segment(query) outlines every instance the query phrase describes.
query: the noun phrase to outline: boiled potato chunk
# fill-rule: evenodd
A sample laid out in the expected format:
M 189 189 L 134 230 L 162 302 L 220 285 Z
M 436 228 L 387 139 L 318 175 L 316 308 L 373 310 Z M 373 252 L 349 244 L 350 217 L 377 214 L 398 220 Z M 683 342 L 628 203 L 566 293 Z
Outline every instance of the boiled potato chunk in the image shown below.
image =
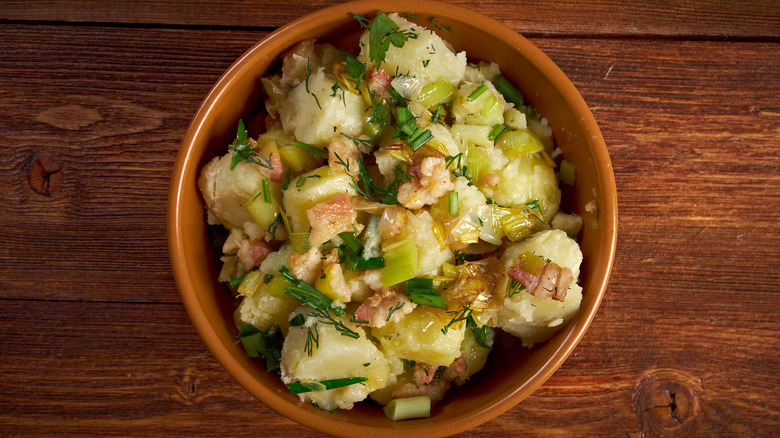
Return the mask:
M 480 346 L 477 342 L 473 332 L 470 329 L 465 331 L 464 339 L 461 345 L 461 351 L 466 361 L 465 371 L 461 373 L 455 373 L 450 367 L 446 370 L 443 377 L 448 380 L 454 381 L 458 385 L 464 385 L 470 376 L 481 370 L 484 366 L 491 349 Z
M 522 339 L 523 345 L 529 347 L 547 340 L 576 314 L 582 300 L 582 287 L 574 283 L 568 289 L 564 302 L 560 302 L 551 298 L 540 300 L 524 290 L 506 298 L 498 317 L 498 326 L 507 332 Z M 527 251 L 534 253 L 572 271 L 574 278 L 578 278 L 582 259 L 582 254 L 577 242 L 568 237 L 563 230 L 548 230 L 536 234 L 525 240 L 508 246 L 501 260 L 504 270 L 517 263 L 519 255 Z
M 401 48 L 391 45 L 387 51 L 385 61 L 380 67 L 395 77 L 397 71 L 399 75 L 407 75 L 418 79 L 420 88 L 432 83 L 441 77 L 445 78 L 452 84 L 456 86 L 462 82 L 465 74 L 466 66 L 466 57 L 465 52 L 456 54 L 447 43 L 432 31 L 409 21 L 401 17 L 395 12 L 387 16 L 399 26 L 401 32 L 413 32 L 417 37 L 408 39 Z M 364 32 L 361 38 L 361 52 L 358 59 L 367 62 L 370 49 L 368 32 Z
M 460 348 L 466 328 L 463 321 L 450 325 L 446 334 L 441 330 L 452 320 L 452 316 L 433 308 L 418 305 L 413 311 L 397 322 L 391 322 L 381 328 L 372 329 L 372 335 L 378 339 L 382 348 L 388 356 L 401 358 L 436 366 L 449 366 L 461 353 Z
M 538 200 L 542 213 L 543 218 L 546 222 L 550 221 L 560 206 L 561 194 L 553 167 L 546 161 L 540 153 L 534 155 L 512 159 L 496 173 L 499 177 L 498 185 L 492 189 L 492 199 L 499 204 L 510 207 L 519 207 L 531 201 Z
M 333 88 L 336 83 L 333 78 L 325 74 L 323 70 L 311 73 L 308 80 L 301 83 L 291 90 L 286 100 L 279 110 L 282 124 L 285 131 L 294 135 L 297 140 L 324 149 L 333 137 L 344 133 L 351 136 L 359 136 L 362 131 L 363 118 L 366 108 L 366 104 L 362 98 L 354 93 L 337 88 Z
M 198 180 L 198 184 L 209 212 L 209 222 L 213 224 L 220 223 L 232 228 L 241 228 L 245 223 L 254 220 L 244 206 L 262 189 L 263 175 L 253 166 L 244 162 L 239 162 L 232 171 L 230 167 L 233 153 L 229 152 L 223 156 L 215 158 L 205 165 Z
M 319 322 L 316 317 L 308 315 L 304 325 L 290 328 L 283 345 L 281 357 L 282 378 L 286 384 L 298 381 L 317 381 L 356 377 L 368 377 L 366 382 L 319 392 L 311 392 L 298 394 L 302 401 L 310 401 L 327 410 L 338 409 L 351 409 L 355 403 L 365 399 L 369 393 L 387 385 L 391 378 L 391 371 L 387 360 L 380 350 L 367 338 L 363 329 L 350 323 L 346 316 L 341 319 L 345 325 L 359 334 L 359 339 L 341 335 L 332 325 Z M 311 348 L 311 355 L 307 353 L 306 344 L 310 329 L 314 330 L 315 323 L 318 336 L 318 345 Z M 307 315 L 313 311 L 305 306 L 290 314 L 290 319 L 300 313 Z
M 252 295 L 244 297 L 234 312 L 234 321 L 239 328 L 246 324 L 251 324 L 262 330 L 274 323 L 278 323 L 283 333 L 286 332 L 288 325 L 288 315 L 299 306 L 299 302 L 292 298 L 286 296 L 278 297 L 270 294 L 268 290 L 268 285 L 264 285 Z

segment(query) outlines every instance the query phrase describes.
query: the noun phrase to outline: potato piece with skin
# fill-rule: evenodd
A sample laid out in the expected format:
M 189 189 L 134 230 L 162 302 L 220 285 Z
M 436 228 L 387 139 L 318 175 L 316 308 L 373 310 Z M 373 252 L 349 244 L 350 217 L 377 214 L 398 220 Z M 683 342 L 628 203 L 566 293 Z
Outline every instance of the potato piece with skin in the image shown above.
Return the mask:
M 245 207 L 246 203 L 254 197 L 262 188 L 263 175 L 253 166 L 244 162 L 239 162 L 231 171 L 230 167 L 233 154 L 232 151 L 222 156 L 215 158 L 205 165 L 198 180 L 198 184 L 209 211 L 209 223 L 214 224 L 213 219 L 217 218 L 218 222 L 232 228 L 241 228 L 244 223 L 254 221 Z
M 564 301 L 560 302 L 550 298 L 540 300 L 527 292 L 522 291 L 504 299 L 504 304 L 498 315 L 498 327 L 522 339 L 523 345 L 528 347 L 547 340 L 576 314 L 582 300 L 582 288 L 574 282 L 569 288 Z M 576 241 L 570 239 L 563 230 L 548 230 L 536 234 L 520 242 L 510 244 L 501 259 L 502 269 L 508 270 L 512 266 L 516 264 L 520 254 L 529 251 L 563 267 L 571 269 L 574 279 L 578 278 L 583 255 Z M 505 291 L 509 281 L 505 279 L 502 287 Z
M 418 306 L 398 322 L 391 322 L 381 328 L 372 328 L 372 335 L 379 340 L 382 350 L 388 355 L 436 366 L 448 366 L 461 354 L 460 349 L 465 333 L 466 327 L 463 321 L 455 323 L 449 326 L 446 334 L 441 331 L 452 319 L 452 315 L 448 315 L 443 311 L 423 306 Z
M 369 393 L 386 386 L 392 377 L 390 367 L 387 360 L 380 350 L 367 338 L 363 329 L 349 322 L 348 317 L 339 318 L 345 325 L 359 334 L 358 339 L 341 335 L 332 325 L 318 322 L 317 318 L 309 315 L 313 311 L 307 307 L 301 307 L 290 315 L 291 319 L 301 312 L 306 316 L 304 325 L 290 328 L 283 345 L 281 357 L 282 378 L 286 384 L 298 381 L 317 381 L 356 377 L 367 377 L 368 381 L 340 388 L 318 392 L 310 392 L 299 394 L 301 401 L 310 401 L 327 410 L 338 409 L 351 409 L 355 403 L 365 399 Z M 310 327 L 313 331 L 315 323 L 318 336 L 318 346 L 313 346 L 310 356 L 305 349 Z
M 482 189 L 486 194 L 499 204 L 509 207 L 520 207 L 529 202 L 537 200 L 541 209 L 543 218 L 546 222 L 550 221 L 557 211 L 561 200 L 561 194 L 553 167 L 539 153 L 531 156 L 510 159 L 506 166 L 495 172 L 499 179 L 498 183 L 495 187 Z
M 445 77 L 450 83 L 456 86 L 462 82 L 465 74 L 466 66 L 466 52 L 456 54 L 449 45 L 431 30 L 413 23 L 401 17 L 397 13 L 392 13 L 387 16 L 399 26 L 401 32 L 412 32 L 416 34 L 417 38 L 409 38 L 400 49 L 391 44 L 387 51 L 385 61 L 380 67 L 384 69 L 393 76 L 397 74 L 411 76 L 417 78 L 420 82 L 420 88 L 432 83 L 441 77 Z M 361 52 L 358 59 L 363 62 L 368 62 L 370 50 L 369 39 L 369 32 L 365 31 L 361 37 Z
M 297 140 L 324 149 L 332 138 L 343 133 L 356 137 L 362 134 L 363 116 L 367 107 L 362 97 L 338 88 L 334 90 L 335 80 L 321 69 L 316 72 L 312 72 L 309 78 L 292 89 L 279 109 L 279 113 L 284 130 L 294 135 Z

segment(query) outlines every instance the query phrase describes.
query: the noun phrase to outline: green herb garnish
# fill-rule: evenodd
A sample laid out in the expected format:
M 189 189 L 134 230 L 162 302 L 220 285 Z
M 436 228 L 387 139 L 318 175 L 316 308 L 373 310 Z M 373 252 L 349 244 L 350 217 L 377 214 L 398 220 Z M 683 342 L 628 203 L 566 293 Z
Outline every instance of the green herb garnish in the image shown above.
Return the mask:
M 296 382 L 286 385 L 293 394 L 297 394 L 314 391 L 316 392 L 339 388 L 368 381 L 369 379 L 365 377 L 349 377 L 347 378 L 308 382 Z

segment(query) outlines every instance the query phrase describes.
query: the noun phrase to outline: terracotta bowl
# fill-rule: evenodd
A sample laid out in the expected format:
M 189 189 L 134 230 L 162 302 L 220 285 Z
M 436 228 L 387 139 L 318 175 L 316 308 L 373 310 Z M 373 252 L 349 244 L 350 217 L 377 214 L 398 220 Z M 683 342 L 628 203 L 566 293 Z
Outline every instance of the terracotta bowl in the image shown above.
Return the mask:
M 593 116 L 575 87 L 552 61 L 527 40 L 505 26 L 476 12 L 448 4 L 422 0 L 382 0 L 345 3 L 321 10 L 290 23 L 259 42 L 234 63 L 212 89 L 195 116 L 182 143 L 175 166 L 170 189 L 168 211 L 169 246 L 175 278 L 185 306 L 196 329 L 216 359 L 247 390 L 271 408 L 297 422 L 332 435 L 355 436 L 442 436 L 461 432 L 492 419 L 516 405 L 546 381 L 571 353 L 594 317 L 605 291 L 615 252 L 617 225 L 616 187 L 607 149 Z M 556 142 L 578 171 L 575 189 L 564 191 L 565 209 L 582 215 L 585 224 L 579 238 L 584 256 L 580 280 L 585 292 L 579 313 L 549 341 L 530 350 L 521 346 L 518 339 L 500 335 L 485 367 L 464 387 L 454 387 L 434 409 L 430 418 L 394 422 L 385 418 L 381 409 L 366 402 L 336 415 L 302 403 L 288 391 L 277 376 L 267 373 L 260 363 L 247 357 L 240 344 L 235 343 L 237 331 L 232 318 L 233 304 L 226 288 L 217 281 L 218 255 L 210 247 L 204 207 L 196 182 L 202 166 L 215 156 L 226 153 L 226 146 L 233 140 L 238 119 L 249 120 L 257 113 L 261 93 L 259 78 L 278 61 L 280 53 L 302 40 L 315 37 L 355 51 L 360 28 L 348 12 L 371 15 L 380 11 L 416 13 L 423 23 L 432 15 L 440 25 L 451 26 L 452 33 L 439 32 L 458 51 L 466 50 L 470 61 L 489 60 L 500 64 L 503 74 L 517 84 L 532 105 L 550 122 Z M 594 199 L 594 192 L 599 199 L 597 217 L 585 210 L 585 204 Z

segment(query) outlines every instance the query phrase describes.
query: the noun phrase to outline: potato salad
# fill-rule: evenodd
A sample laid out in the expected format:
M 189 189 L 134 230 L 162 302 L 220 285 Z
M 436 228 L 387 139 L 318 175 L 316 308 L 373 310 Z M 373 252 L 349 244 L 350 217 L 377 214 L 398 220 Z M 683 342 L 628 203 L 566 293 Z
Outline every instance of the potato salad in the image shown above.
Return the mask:
M 360 401 L 382 405 L 389 419 L 426 417 L 452 385 L 462 385 L 484 367 L 498 329 L 519 338 L 526 348 L 547 340 L 576 314 L 583 294 L 578 282 L 582 254 L 576 239 L 582 224 L 581 217 L 560 211 L 561 184 L 575 184 L 575 171 L 555 145 L 550 127 L 494 62 L 471 62 L 464 52 L 457 53 L 445 39 L 449 29 L 431 20 L 408 14 L 380 13 L 375 16 L 352 15 L 364 31 L 353 53 L 315 40 L 302 41 L 284 53 L 278 67 L 262 79 L 264 110 L 255 118 L 238 123 L 235 141 L 203 168 L 199 180 L 210 226 L 223 231 L 220 280 L 228 283 L 236 298 L 235 322 L 246 354 L 263 362 L 268 372 L 277 373 L 292 393 L 324 410 L 350 409 Z

